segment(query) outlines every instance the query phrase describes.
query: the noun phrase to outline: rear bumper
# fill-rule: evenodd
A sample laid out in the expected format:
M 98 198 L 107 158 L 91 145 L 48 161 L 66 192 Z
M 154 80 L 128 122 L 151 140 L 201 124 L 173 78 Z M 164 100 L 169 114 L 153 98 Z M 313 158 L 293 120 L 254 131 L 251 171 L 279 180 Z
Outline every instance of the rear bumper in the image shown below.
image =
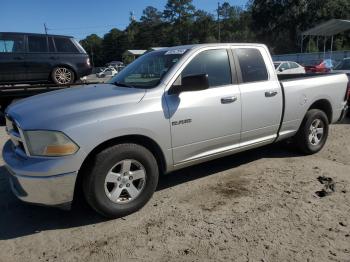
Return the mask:
M 79 67 L 77 71 L 77 77 L 80 78 L 91 74 L 92 70 L 92 67 L 88 66 L 84 66 L 86 67 Z
M 30 158 L 24 159 L 16 154 L 12 147 L 12 143 L 8 140 L 3 149 L 3 157 L 5 164 L 5 166 L 9 172 L 9 177 L 11 188 L 16 197 L 25 202 L 48 206 L 54 206 L 68 208 L 73 200 L 76 179 L 78 173 L 77 171 L 67 172 L 58 167 L 62 165 L 60 158 L 54 159 L 47 161 L 40 159 L 34 159 Z
M 341 115 L 338 121 L 342 121 L 344 119 L 348 112 L 348 105 L 345 105 L 344 109 L 342 110 Z

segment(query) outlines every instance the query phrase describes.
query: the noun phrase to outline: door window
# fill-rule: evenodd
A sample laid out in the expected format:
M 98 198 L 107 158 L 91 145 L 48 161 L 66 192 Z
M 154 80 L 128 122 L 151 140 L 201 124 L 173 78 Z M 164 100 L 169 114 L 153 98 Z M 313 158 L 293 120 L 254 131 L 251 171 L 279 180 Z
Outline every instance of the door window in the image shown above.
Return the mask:
M 290 67 L 291 69 L 295 69 L 299 68 L 299 65 L 298 64 L 294 62 L 290 62 L 289 65 L 290 63 Z
M 214 50 L 208 50 L 204 51 L 199 54 L 194 58 L 192 60 L 185 68 L 182 72 L 181 77 L 184 77 L 189 75 L 208 74 L 209 86 L 214 87 L 219 86 L 228 85 L 232 83 L 231 74 L 231 70 L 228 55 L 226 49 L 216 49 Z
M 45 36 L 28 36 L 28 46 L 29 52 L 47 52 L 47 37 Z
M 241 71 L 242 77 L 242 81 L 245 83 L 260 81 L 264 81 L 268 80 L 268 74 L 264 60 L 259 50 L 254 48 L 238 48 L 234 51 L 236 55 L 237 55 Z
M 54 39 L 57 52 L 68 53 L 79 53 L 78 49 L 77 48 L 72 42 L 69 38 L 57 37 L 54 38 Z
M 19 35 L 0 35 L 0 53 L 13 53 L 24 52 L 24 37 Z

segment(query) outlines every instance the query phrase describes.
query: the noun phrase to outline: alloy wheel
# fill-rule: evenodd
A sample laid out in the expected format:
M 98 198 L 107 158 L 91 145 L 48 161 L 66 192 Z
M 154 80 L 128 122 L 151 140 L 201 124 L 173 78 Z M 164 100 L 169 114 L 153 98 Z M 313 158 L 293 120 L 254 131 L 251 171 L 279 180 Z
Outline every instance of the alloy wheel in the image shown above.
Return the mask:
M 57 83 L 62 84 L 67 84 L 71 83 L 72 77 L 72 73 L 69 69 L 62 67 L 64 68 L 58 68 L 55 70 L 54 77 Z
M 120 204 L 126 203 L 131 201 L 137 198 L 145 187 L 146 177 L 146 172 L 144 166 L 139 162 L 135 160 L 131 159 L 126 159 L 119 162 L 114 166 L 110 169 L 106 176 L 104 186 L 106 195 L 112 202 Z
M 319 119 L 315 119 L 312 123 L 309 129 L 309 141 L 312 145 L 317 146 L 321 141 L 323 137 L 324 131 L 324 122 Z

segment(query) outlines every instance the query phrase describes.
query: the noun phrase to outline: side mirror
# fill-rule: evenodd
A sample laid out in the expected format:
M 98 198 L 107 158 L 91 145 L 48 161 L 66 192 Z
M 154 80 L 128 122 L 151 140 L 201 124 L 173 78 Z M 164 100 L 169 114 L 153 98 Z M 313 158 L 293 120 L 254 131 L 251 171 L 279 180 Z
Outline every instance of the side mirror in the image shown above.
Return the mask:
M 181 85 L 174 85 L 169 89 L 168 94 L 172 95 L 173 94 L 178 94 L 182 92 L 194 91 L 198 91 L 205 90 L 209 88 L 209 84 L 208 75 L 206 74 L 200 74 L 198 75 L 192 75 L 186 76 L 181 79 Z
M 284 68 L 280 68 L 279 71 L 279 72 L 283 72 L 285 69 Z

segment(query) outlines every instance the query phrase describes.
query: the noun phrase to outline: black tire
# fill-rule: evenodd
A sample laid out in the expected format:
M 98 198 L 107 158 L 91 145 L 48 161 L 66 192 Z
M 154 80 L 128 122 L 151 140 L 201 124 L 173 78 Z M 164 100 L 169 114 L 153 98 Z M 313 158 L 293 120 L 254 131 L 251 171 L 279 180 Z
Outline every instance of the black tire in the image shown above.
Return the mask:
M 83 179 L 83 191 L 86 199 L 90 206 L 103 216 L 110 218 L 122 217 L 130 214 L 142 208 L 151 198 L 157 186 L 159 173 L 156 159 L 148 149 L 136 144 L 119 144 L 108 148 L 97 154 L 88 172 Z M 145 179 L 143 187 L 138 196 L 126 203 L 117 203 L 112 201 L 107 195 L 105 188 L 105 182 L 107 175 L 116 164 L 122 161 L 126 161 L 130 159 L 134 160 L 143 166 L 145 173 Z
M 53 69 L 51 73 L 51 79 L 54 83 L 58 85 L 71 84 L 75 82 L 75 74 L 73 70 L 67 67 L 63 66 L 58 66 Z M 62 78 L 59 77 L 61 74 Z
M 324 112 L 320 110 L 316 109 L 312 109 L 307 112 L 301 125 L 300 128 L 295 137 L 297 147 L 302 153 L 307 154 L 313 154 L 319 152 L 324 146 L 327 140 L 329 131 L 329 123 L 328 118 Z M 318 119 L 323 129 L 323 133 L 321 137 L 317 137 L 318 143 L 311 138 L 310 142 L 310 136 L 317 136 L 317 134 L 313 135 L 313 131 L 310 130 L 313 123 L 317 123 Z

